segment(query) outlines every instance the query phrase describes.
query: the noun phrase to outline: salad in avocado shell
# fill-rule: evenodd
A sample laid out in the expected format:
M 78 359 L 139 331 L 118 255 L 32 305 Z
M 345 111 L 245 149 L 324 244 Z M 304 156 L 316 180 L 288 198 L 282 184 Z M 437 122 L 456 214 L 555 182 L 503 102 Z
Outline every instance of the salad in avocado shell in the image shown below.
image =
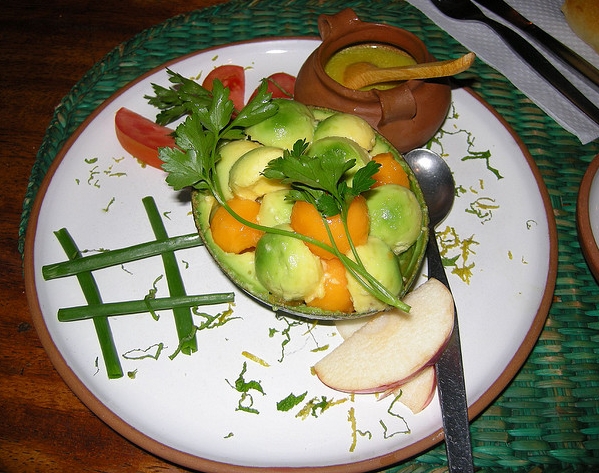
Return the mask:
M 419 273 L 428 237 L 428 214 L 421 191 L 411 170 L 398 152 L 362 119 L 354 115 L 310 107 L 289 99 L 274 99 L 278 108 L 275 114 L 245 128 L 239 138 L 219 142 L 214 170 L 220 199 L 205 189 L 193 189 L 192 206 L 195 223 L 206 247 L 225 274 L 244 291 L 272 308 L 311 318 L 326 319 L 356 318 L 389 308 L 409 290 Z M 379 156 L 390 157 L 406 178 L 402 183 L 376 181 L 381 164 L 373 165 Z M 339 205 L 337 215 L 327 207 L 334 199 L 321 190 L 330 188 Z

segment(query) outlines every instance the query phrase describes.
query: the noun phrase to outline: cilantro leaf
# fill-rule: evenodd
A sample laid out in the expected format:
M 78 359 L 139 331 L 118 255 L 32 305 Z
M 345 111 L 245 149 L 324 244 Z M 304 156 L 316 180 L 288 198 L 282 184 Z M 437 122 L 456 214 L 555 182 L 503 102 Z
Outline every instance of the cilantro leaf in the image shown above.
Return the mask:
M 271 95 L 268 91 L 267 86 L 267 82 L 263 80 L 258 88 L 258 92 L 238 114 L 233 120 L 232 127 L 246 128 L 262 121 L 276 113 L 278 106 L 271 99 Z
M 351 193 L 355 196 L 359 195 L 364 192 L 368 190 L 373 186 L 376 181 L 373 177 L 378 171 L 381 165 L 375 161 L 370 160 L 364 167 L 360 167 L 353 177 L 352 182 Z
M 182 117 L 191 113 L 192 107 L 202 105 L 207 106 L 210 102 L 212 96 L 210 92 L 194 80 L 188 79 L 179 74 L 167 69 L 169 76 L 169 81 L 174 85 L 168 88 L 153 83 L 152 86 L 155 96 L 144 96 L 150 104 L 161 110 L 156 118 L 156 122 L 161 125 L 167 125 Z
M 355 159 L 345 162 L 342 157 L 332 154 L 324 156 L 310 156 L 304 153 L 309 145 L 304 141 L 297 141 L 291 151 L 285 151 L 283 155 L 269 163 L 263 174 L 268 178 L 281 180 L 284 184 L 291 184 L 297 187 L 318 189 L 335 195 L 337 191 L 337 185 L 343 174 L 355 164 Z
M 196 113 L 202 124 L 208 132 L 216 136 L 230 123 L 234 108 L 233 102 L 229 98 L 229 89 L 224 87 L 221 81 L 217 79 L 213 81 L 212 100 L 208 106 L 201 105 L 199 106 L 193 106 L 192 110 Z
M 286 150 L 282 156 L 270 162 L 263 173 L 266 178 L 279 180 L 285 184 L 291 184 L 293 191 L 288 198 L 292 200 L 304 200 L 313 204 L 325 218 L 340 214 L 344 215 L 351 201 L 357 196 L 371 188 L 375 181 L 372 177 L 381 165 L 371 160 L 356 172 L 352 181 L 352 187 L 348 187 L 345 177 L 346 172 L 355 166 L 356 159 L 346 160 L 344 156 L 333 152 L 318 156 L 311 156 L 307 154 L 308 144 L 304 141 L 298 140 L 294 145 L 292 150 Z
M 168 173 L 166 182 L 176 190 L 180 190 L 186 187 L 206 188 L 207 183 L 206 164 L 206 159 L 201 159 L 200 156 L 209 156 L 214 144 L 214 137 L 206 133 L 198 119 L 193 116 L 187 118 L 182 124 L 177 127 L 175 141 L 178 148 L 161 148 L 158 155 L 163 162 L 162 168 Z
M 173 80 L 184 88 L 199 96 L 201 100 L 193 100 L 183 103 L 189 115 L 175 130 L 175 142 L 178 148 L 165 148 L 160 150 L 159 158 L 164 162 L 162 167 L 168 174 L 166 180 L 176 191 L 188 187 L 192 187 L 199 190 L 207 190 L 219 201 L 223 200 L 216 173 L 216 163 L 220 159 L 217 149 L 222 140 L 242 137 L 243 126 L 256 123 L 274 114 L 279 108 L 271 102 L 271 96 L 263 85 L 260 89 L 260 93 L 233 118 L 234 106 L 229 97 L 230 91 L 218 80 L 213 81 L 213 90 L 209 92 L 198 84 L 193 86 L 179 75 L 173 75 Z M 174 98 L 165 94 L 169 100 Z M 181 93 L 177 97 L 182 98 Z
M 348 203 L 346 197 L 348 193 L 347 185 L 343 179 L 346 172 L 356 164 L 354 159 L 346 161 L 343 157 L 334 153 L 328 153 L 323 156 L 311 156 L 305 153 L 309 145 L 303 140 L 298 140 L 294 145 L 292 150 L 286 150 L 282 156 L 270 162 L 263 173 L 265 177 L 279 180 L 283 183 L 291 185 L 295 191 L 292 195 L 294 200 L 305 200 L 315 205 L 321 214 L 326 217 L 332 216 L 343 212 Z

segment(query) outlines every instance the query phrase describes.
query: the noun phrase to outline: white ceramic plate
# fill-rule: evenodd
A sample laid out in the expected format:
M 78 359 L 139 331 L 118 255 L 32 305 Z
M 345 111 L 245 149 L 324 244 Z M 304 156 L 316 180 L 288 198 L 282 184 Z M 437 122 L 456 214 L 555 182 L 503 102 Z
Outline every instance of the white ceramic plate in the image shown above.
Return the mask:
M 125 371 L 136 375 L 115 380 L 107 379 L 92 322 L 57 322 L 57 309 L 86 303 L 75 277 L 44 282 L 41 273 L 42 266 L 66 259 L 53 231 L 66 227 L 82 250 L 114 249 L 154 239 L 141 200 L 151 194 L 155 199 L 171 236 L 195 232 L 188 201 L 165 184 L 163 171 L 143 167 L 122 150 L 114 134 L 114 113 L 123 105 L 153 119 L 156 112 L 142 97 L 153 92 L 150 83 L 168 84 L 165 68 L 159 68 L 118 93 L 90 117 L 59 154 L 42 187 L 32 213 L 26 248 L 26 279 L 35 325 L 54 364 L 74 392 L 100 417 L 130 440 L 167 459 L 205 471 L 233 471 L 259 467 L 327 468 L 332 471 L 362 471 L 388 465 L 418 453 L 442 440 L 438 399 L 417 416 L 389 397 L 380 401 L 373 395 L 351 396 L 328 389 L 311 373 L 311 366 L 342 340 L 333 326 L 278 317 L 254 303 L 231 285 L 201 247 L 177 253 L 188 293 L 237 292 L 233 317 L 224 325 L 198 332 L 199 351 L 191 356 L 168 357 L 178 345 L 171 312 L 165 310 L 157 322 L 148 314 L 112 318 L 110 322 Z M 432 148 L 444 154 L 455 174 L 459 195 L 449 218 L 439 226 L 441 246 L 454 265 L 447 267 L 459 314 L 470 415 L 475 415 L 488 405 L 515 374 L 534 345 L 546 317 L 552 295 L 556 268 L 556 235 L 547 193 L 529 154 L 506 124 L 471 93 L 456 89 L 451 114 Z M 261 78 L 281 70 L 295 75 L 303 61 L 319 43 L 312 39 L 277 39 L 229 45 L 194 54 L 167 65 L 172 69 L 192 78 L 226 62 L 246 66 L 248 95 Z M 94 273 L 105 302 L 143 298 L 154 285 L 158 296 L 167 295 L 161 260 L 157 257 Z M 306 396 L 302 402 L 287 412 L 277 409 L 277 403 L 291 394 Z M 166 347 L 158 358 L 130 359 L 160 342 Z M 257 381 L 264 393 L 252 388 L 245 395 L 233 387 L 240 376 L 246 382 Z M 207 307 L 203 310 L 214 315 L 225 307 Z M 206 320 L 196 315 L 197 325 Z
M 582 250 L 588 265 L 595 278 L 599 281 L 599 156 L 596 156 L 590 164 L 585 173 L 581 182 L 577 202 L 577 223 L 579 238 Z

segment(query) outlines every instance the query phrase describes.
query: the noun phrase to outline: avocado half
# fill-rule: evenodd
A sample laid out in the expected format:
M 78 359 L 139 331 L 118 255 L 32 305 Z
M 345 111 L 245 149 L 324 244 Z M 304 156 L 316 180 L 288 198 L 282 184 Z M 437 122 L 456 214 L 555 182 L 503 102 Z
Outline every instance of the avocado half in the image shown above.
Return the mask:
M 285 300 L 270 293 L 257 278 L 254 266 L 254 253 L 250 251 L 239 254 L 228 253 L 222 250 L 213 240 L 210 230 L 210 218 L 216 204 L 215 198 L 201 191 L 193 190 L 191 196 L 192 211 L 196 227 L 208 251 L 220 269 L 238 287 L 259 302 L 275 311 L 281 311 L 293 315 L 311 319 L 328 320 L 353 319 L 370 315 L 374 312 L 335 312 L 327 311 L 294 301 Z M 407 250 L 396 256 L 402 275 L 402 289 L 398 296 L 403 297 L 412 287 L 420 272 L 425 253 L 428 237 L 428 213 L 422 192 L 414 174 L 399 152 L 383 137 L 375 132 L 375 143 L 371 154 L 390 152 L 407 172 L 410 182 L 410 188 L 414 194 L 422 210 L 421 232 L 416 240 Z M 315 124 L 337 112 L 314 107 L 309 107 L 315 118 Z

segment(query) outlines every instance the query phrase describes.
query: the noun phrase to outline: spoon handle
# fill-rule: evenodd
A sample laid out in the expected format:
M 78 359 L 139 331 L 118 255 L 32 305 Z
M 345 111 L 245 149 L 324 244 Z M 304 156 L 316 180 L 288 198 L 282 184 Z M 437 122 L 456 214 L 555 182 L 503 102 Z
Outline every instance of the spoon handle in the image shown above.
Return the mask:
M 447 453 L 449 472 L 469 473 L 474 471 L 472 453 L 468 414 L 468 408 L 465 387 L 457 313 L 456 309 L 453 333 L 447 346 L 436 364 L 437 387 L 440 400 Z M 434 228 L 431 228 L 427 247 L 428 277 L 438 279 L 450 289 L 447 277 L 443 266 L 435 236 Z

